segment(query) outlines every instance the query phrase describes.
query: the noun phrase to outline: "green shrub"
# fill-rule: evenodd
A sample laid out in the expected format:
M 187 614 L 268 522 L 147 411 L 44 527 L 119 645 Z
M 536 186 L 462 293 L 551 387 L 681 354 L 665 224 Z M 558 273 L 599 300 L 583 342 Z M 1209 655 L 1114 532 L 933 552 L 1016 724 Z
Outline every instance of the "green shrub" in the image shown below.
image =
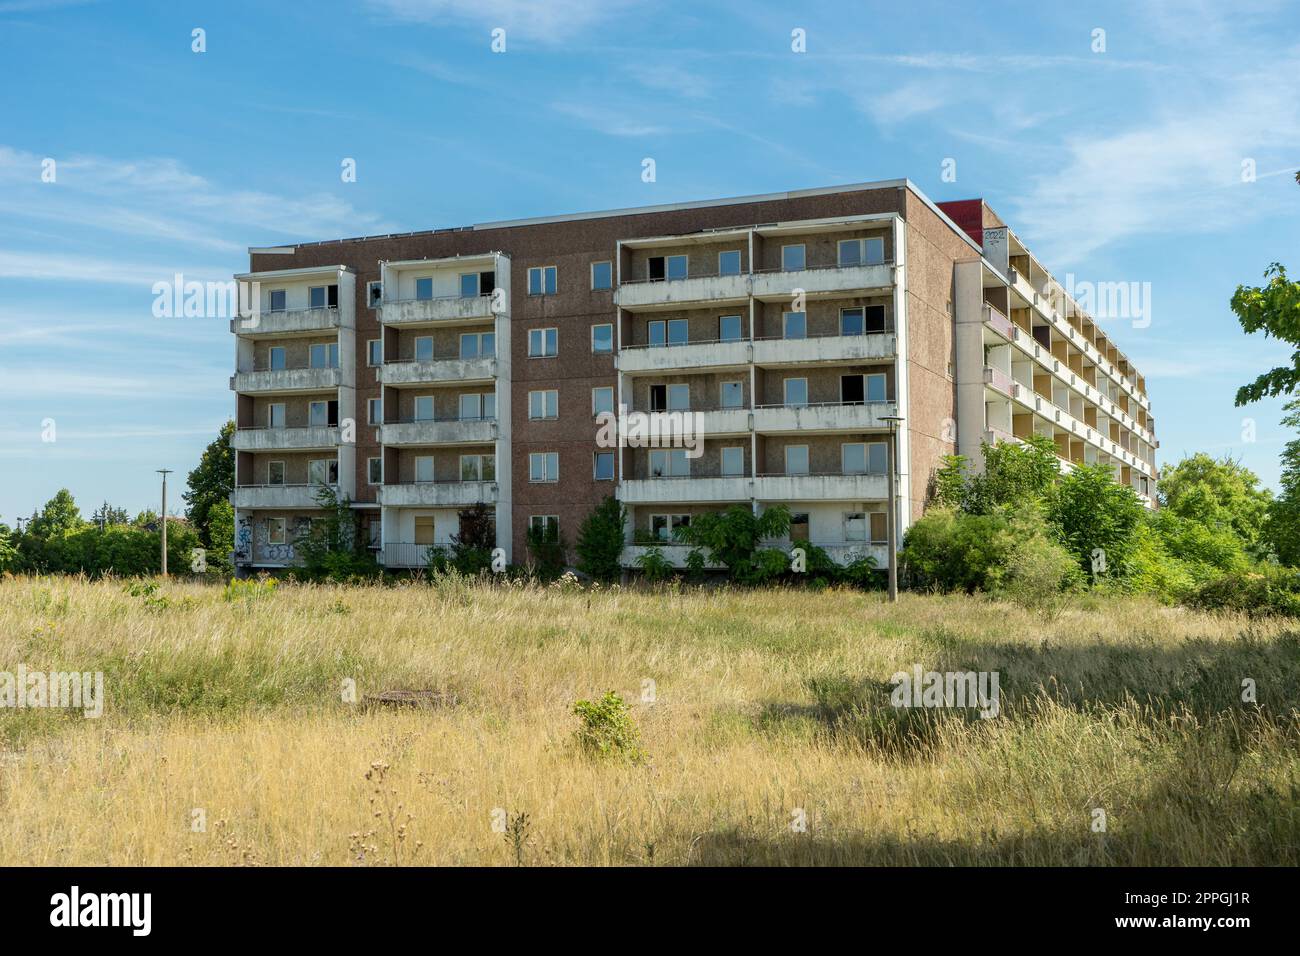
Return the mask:
M 575 547 L 578 569 L 598 581 L 607 582 L 617 581 L 622 575 L 621 557 L 624 545 L 626 514 L 624 507 L 612 496 L 606 496 L 587 516 L 581 525 Z
M 665 557 L 661 549 L 657 547 L 650 547 L 636 558 L 636 563 L 641 570 L 646 580 L 651 583 L 657 583 L 665 580 L 673 574 L 674 569 L 672 565 Z
M 1262 616 L 1274 615 L 1300 617 L 1300 571 L 1274 565 L 1261 565 L 1253 570 L 1227 573 L 1202 584 L 1187 596 L 1185 603 L 1198 610 L 1227 610 Z
M 549 524 L 539 526 L 529 526 L 526 533 L 526 542 L 535 575 L 541 581 L 548 582 L 558 578 L 565 568 L 565 543 L 556 526 Z
M 578 744 L 589 755 L 600 758 L 615 757 L 636 762 L 643 760 L 645 755 L 641 748 L 639 731 L 623 699 L 613 691 L 609 691 L 598 701 L 579 700 L 574 704 L 573 713 L 579 718 L 580 726 L 576 733 Z
M 1009 554 L 1000 592 L 1002 596 L 1027 609 L 1037 611 L 1050 618 L 1056 617 L 1064 608 L 1069 599 L 1069 593 L 1085 582 L 1084 577 L 1073 555 L 1065 548 L 1040 530 L 1035 529 L 1017 542 Z

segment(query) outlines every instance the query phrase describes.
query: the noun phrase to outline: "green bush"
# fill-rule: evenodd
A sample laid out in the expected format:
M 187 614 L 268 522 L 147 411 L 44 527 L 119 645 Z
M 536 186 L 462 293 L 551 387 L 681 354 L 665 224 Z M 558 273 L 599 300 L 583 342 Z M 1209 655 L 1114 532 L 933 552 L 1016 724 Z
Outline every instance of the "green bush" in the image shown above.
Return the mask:
M 613 691 L 609 691 L 598 701 L 579 700 L 574 704 L 573 713 L 579 718 L 580 726 L 576 733 L 578 744 L 589 755 L 601 758 L 614 757 L 639 762 L 644 759 L 644 752 L 641 748 L 639 731 L 629 712 L 627 705 L 620 696 Z
M 1049 617 L 1056 617 L 1069 601 L 1069 593 L 1084 583 L 1084 577 L 1073 555 L 1041 529 L 1032 529 L 1018 540 L 1010 552 L 1002 581 L 1000 595 L 1027 609 L 1037 611 Z
M 1263 616 L 1276 615 L 1300 618 L 1300 570 L 1272 565 L 1260 565 L 1254 570 L 1223 574 L 1203 584 L 1191 592 L 1185 600 L 1186 605 L 1199 610 L 1225 610 Z
M 657 583 L 665 580 L 673 574 L 674 569 L 672 565 L 665 557 L 661 549 L 657 547 L 649 547 L 636 558 L 636 563 L 641 570 L 646 580 L 651 583 Z
M 599 581 L 609 582 L 618 581 L 622 573 L 621 557 L 624 545 L 626 513 L 621 503 L 612 496 L 606 496 L 587 516 L 582 523 L 575 546 L 578 570 Z

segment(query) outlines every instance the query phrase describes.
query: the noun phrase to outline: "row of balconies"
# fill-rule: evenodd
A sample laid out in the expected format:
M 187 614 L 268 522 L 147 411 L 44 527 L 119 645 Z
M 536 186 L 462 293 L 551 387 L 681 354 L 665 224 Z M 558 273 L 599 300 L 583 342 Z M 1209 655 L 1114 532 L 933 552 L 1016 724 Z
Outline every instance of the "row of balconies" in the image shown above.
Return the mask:
M 493 504 L 497 501 L 498 489 L 495 481 L 441 481 L 384 484 L 377 486 L 378 505 L 396 507 L 465 507 L 478 503 Z M 267 509 L 301 510 L 318 508 L 317 496 L 321 487 L 314 484 L 239 485 L 234 488 L 232 499 L 234 508 L 242 510 Z
M 748 273 L 622 282 L 615 291 L 613 303 L 621 309 L 659 308 L 705 302 L 740 301 L 751 297 L 762 300 L 788 300 L 796 288 L 811 296 L 889 289 L 895 284 L 895 274 L 893 262 L 869 265 L 835 265 L 791 271 L 779 270 Z
M 897 354 L 896 336 L 892 333 L 875 333 L 863 335 L 839 335 L 791 339 L 761 339 L 623 348 L 616 354 L 616 367 L 621 371 L 631 373 L 719 368 L 749 365 L 772 366 L 802 364 L 873 362 L 893 360 Z

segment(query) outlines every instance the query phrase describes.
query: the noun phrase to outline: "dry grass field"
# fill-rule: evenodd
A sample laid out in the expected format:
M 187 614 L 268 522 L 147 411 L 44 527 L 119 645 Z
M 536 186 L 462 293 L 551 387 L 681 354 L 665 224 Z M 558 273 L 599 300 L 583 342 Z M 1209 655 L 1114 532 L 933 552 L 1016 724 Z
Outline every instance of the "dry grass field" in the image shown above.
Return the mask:
M 468 586 L 455 580 L 383 588 L 283 586 L 261 597 L 231 599 L 217 586 L 168 582 L 151 596 L 111 582 L 11 578 L 0 583 L 0 670 L 103 671 L 107 701 L 101 719 L 50 709 L 0 710 L 0 864 L 366 865 L 1161 864 L 1294 865 L 1300 862 L 1300 633 L 1296 624 L 1197 615 L 1142 602 L 1083 600 L 1053 620 L 979 598 L 906 596 L 891 608 L 877 595 L 840 591 L 585 591 Z M 998 671 L 1002 712 L 991 720 L 964 709 L 900 709 L 889 706 L 890 675 L 918 664 L 928 671 Z M 593 757 L 575 743 L 574 702 L 621 693 L 639 729 L 644 760 Z M 447 696 L 438 708 L 371 707 L 342 700 L 348 678 L 360 697 L 391 689 L 433 689 Z M 1244 679 L 1254 681 L 1257 700 L 1242 702 Z

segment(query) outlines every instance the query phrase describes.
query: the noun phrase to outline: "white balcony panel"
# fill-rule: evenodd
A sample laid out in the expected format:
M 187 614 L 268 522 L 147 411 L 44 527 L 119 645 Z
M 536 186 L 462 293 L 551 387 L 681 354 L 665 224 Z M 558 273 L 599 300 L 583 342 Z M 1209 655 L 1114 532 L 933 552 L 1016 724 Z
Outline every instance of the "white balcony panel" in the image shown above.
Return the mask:
M 298 392 L 316 392 L 337 389 L 342 382 L 341 371 L 337 368 L 300 368 L 288 369 L 238 372 L 231 378 L 231 386 L 234 391 L 242 393 L 284 394 Z
M 748 340 L 738 341 L 703 343 L 655 347 L 638 347 L 619 351 L 617 358 L 617 367 L 622 371 L 631 373 L 687 369 L 703 369 L 747 365 L 751 359 L 751 344 Z
M 662 555 L 673 567 L 680 568 L 686 567 L 687 556 L 693 550 L 692 546 L 673 542 L 667 542 L 660 544 L 639 544 L 625 546 L 621 559 L 623 565 L 632 568 L 637 568 L 639 558 L 651 550 L 658 550 Z M 707 551 L 706 556 L 706 562 L 705 567 L 711 569 L 721 569 L 723 564 L 707 561 Z
M 237 509 L 313 509 L 321 507 L 316 499 L 320 491 L 320 485 L 259 485 L 261 486 L 235 487 L 233 494 L 233 506 Z
M 894 268 L 892 264 L 880 264 L 762 273 L 752 276 L 752 289 L 754 297 L 772 299 L 789 298 L 795 289 L 801 289 L 810 295 L 868 290 L 879 290 L 891 288 L 894 283 Z
M 337 307 L 274 312 L 262 311 L 256 315 L 230 319 L 230 330 L 235 334 L 250 338 L 256 338 L 326 333 L 339 329 L 341 324 L 351 327 L 354 311 L 348 308 L 345 313 Z
M 444 322 L 487 320 L 493 318 L 492 296 L 452 297 L 421 300 L 384 301 L 378 310 L 380 322 L 385 325 L 404 326 L 414 326 Z
M 887 496 L 887 481 L 885 475 L 786 475 L 782 476 L 761 476 L 754 481 L 755 497 L 763 501 L 837 500 L 850 501 L 885 500 Z
M 677 478 L 636 479 L 623 481 L 619 493 L 620 500 L 632 504 L 702 502 L 728 502 L 749 501 L 751 481 L 744 477 L 712 477 L 690 478 Z
M 727 275 L 656 281 L 645 281 L 622 284 L 615 290 L 614 301 L 617 306 L 629 309 L 643 308 L 649 306 L 671 306 L 689 303 L 748 298 L 751 278 L 747 275 Z
M 378 489 L 378 502 L 385 507 L 463 507 L 478 503 L 493 504 L 497 501 L 498 491 L 496 481 L 473 481 L 457 482 L 453 481 L 381 485 Z
M 799 339 L 767 339 L 754 341 L 753 360 L 757 365 L 771 365 L 884 361 L 893 360 L 897 355 L 896 338 L 893 333 L 875 333 L 863 335 L 829 336 Z
M 852 431 L 876 429 L 886 429 L 890 426 L 884 417 L 896 415 L 896 405 L 888 402 L 876 402 L 862 405 L 833 405 L 773 406 L 756 408 L 754 414 L 756 431 L 770 433 L 791 433 L 812 430 L 829 430 Z
M 310 426 L 302 427 L 237 429 L 230 443 L 234 450 L 250 452 L 266 451 L 327 449 L 337 447 L 340 440 L 340 429 L 336 426 Z
M 380 429 L 380 444 L 387 445 L 475 444 L 496 441 L 496 421 L 487 420 L 445 421 L 425 421 L 385 424 Z
M 473 359 L 448 359 L 429 361 L 406 361 L 387 363 L 379 368 L 379 380 L 382 385 L 396 386 L 437 382 L 458 382 L 489 381 L 496 377 L 497 362 L 495 358 L 477 358 Z

